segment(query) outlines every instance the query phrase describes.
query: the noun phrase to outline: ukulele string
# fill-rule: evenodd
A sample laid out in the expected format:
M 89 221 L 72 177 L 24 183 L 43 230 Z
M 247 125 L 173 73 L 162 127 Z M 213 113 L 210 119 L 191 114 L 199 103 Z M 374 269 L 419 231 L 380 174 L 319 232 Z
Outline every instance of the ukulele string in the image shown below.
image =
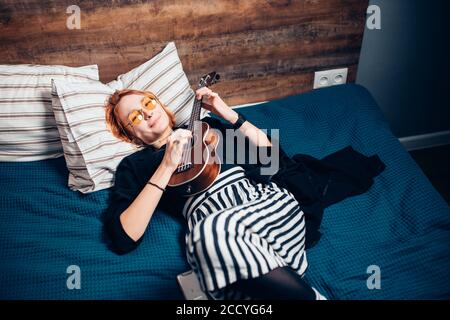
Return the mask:
M 187 151 L 191 148 L 190 147 L 192 142 L 193 134 L 193 128 L 194 126 L 192 121 L 191 124 L 188 128 L 191 132 L 192 133 L 192 137 L 189 137 L 188 142 L 185 146 L 186 151 L 185 154 L 185 159 L 186 163 L 188 163 L 191 156 L 190 152 Z M 197 106 L 197 108 L 195 108 L 194 112 L 194 122 L 196 117 L 198 107 L 198 103 Z
M 190 149 L 194 133 L 194 124 L 195 120 L 198 116 L 199 112 L 199 104 L 200 104 L 199 100 L 195 102 L 194 108 L 194 112 L 192 120 L 189 127 L 188 128 L 191 132 L 192 133 L 192 137 L 189 137 L 188 142 L 185 146 L 185 151 L 186 151 L 184 155 L 185 157 L 185 163 L 188 163 L 192 155 L 191 152 L 188 152 Z
M 183 146 L 182 157 L 182 161 L 180 165 L 178 166 L 178 170 L 186 166 L 188 162 L 191 157 L 191 153 L 186 151 L 192 148 L 190 148 L 192 143 L 192 141 L 194 134 L 194 122 L 196 118 L 200 118 L 201 103 L 200 100 L 196 100 L 194 104 L 194 113 L 189 124 L 188 128 L 192 133 L 192 137 L 189 138 L 187 144 Z M 205 85 L 200 85 L 200 87 L 205 87 Z
M 188 158 L 187 155 L 187 144 L 185 144 L 183 148 L 183 168 L 184 170 L 187 163 Z
M 188 159 L 187 152 L 187 144 L 183 146 L 182 157 L 182 161 L 180 167 L 181 168 L 185 167 Z M 189 124 L 188 129 L 190 126 Z

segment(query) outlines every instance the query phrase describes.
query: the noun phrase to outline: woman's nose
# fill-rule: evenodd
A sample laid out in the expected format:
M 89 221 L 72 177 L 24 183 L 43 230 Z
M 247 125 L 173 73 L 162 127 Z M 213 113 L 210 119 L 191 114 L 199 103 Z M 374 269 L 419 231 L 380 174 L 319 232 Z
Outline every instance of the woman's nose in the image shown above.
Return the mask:
M 145 120 L 146 119 L 149 118 L 153 115 L 153 110 L 148 110 L 144 108 L 143 107 L 142 111 L 144 115 Z

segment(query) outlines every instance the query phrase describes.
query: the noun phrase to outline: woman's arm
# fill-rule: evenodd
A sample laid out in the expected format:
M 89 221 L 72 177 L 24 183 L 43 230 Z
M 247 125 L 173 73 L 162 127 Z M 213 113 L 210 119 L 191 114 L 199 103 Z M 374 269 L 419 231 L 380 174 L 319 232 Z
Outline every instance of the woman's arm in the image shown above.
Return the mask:
M 240 126 L 239 130 L 242 134 L 248 138 L 251 143 L 257 146 L 272 146 L 272 144 L 265 133 L 247 120 Z M 224 120 L 228 121 L 230 124 L 234 124 L 238 120 L 238 115 L 236 111 L 232 109 L 227 105 L 223 109 L 221 116 Z
M 112 243 L 111 249 L 120 254 L 124 254 L 135 250 L 140 244 L 144 232 L 152 217 L 156 207 L 161 199 L 162 191 L 155 187 L 147 184 L 149 180 L 153 182 L 158 178 L 163 181 L 167 171 L 172 170 L 163 164 L 161 156 L 149 150 L 145 150 L 126 158 L 119 165 L 115 175 L 115 182 L 109 205 L 105 219 L 105 230 L 109 237 Z
M 112 249 L 118 253 L 122 254 L 127 253 L 137 248 L 159 202 L 160 202 L 163 191 L 156 187 L 146 182 L 150 181 L 162 188 L 165 188 L 172 174 L 175 170 L 180 162 L 183 146 L 187 141 L 187 137 L 191 135 L 190 131 L 180 129 L 168 138 L 163 159 L 154 153 L 148 154 L 147 150 L 132 156 L 125 158 L 120 164 L 116 173 L 112 196 L 108 210 L 108 214 L 105 220 L 105 225 L 106 231 L 112 241 Z
M 120 221 L 124 230 L 130 238 L 136 241 L 140 239 L 144 233 L 161 198 L 163 191 L 152 185 L 146 184 L 145 186 L 128 208 L 120 214 Z M 149 180 L 162 188 L 165 188 L 174 170 L 163 162 L 162 162 Z
M 182 153 L 184 145 L 188 143 L 188 139 L 192 136 L 190 131 L 179 129 L 176 133 L 170 136 L 167 141 L 164 157 L 158 167 L 148 181 L 158 186 L 147 183 L 142 190 L 131 204 L 120 216 L 120 221 L 124 230 L 131 239 L 138 241 L 144 233 L 161 198 L 163 191 L 156 186 L 165 189 L 173 173 L 176 169 L 181 160 Z
M 219 95 L 207 87 L 203 87 L 196 91 L 196 98 L 200 100 L 205 96 L 203 107 L 208 110 L 222 118 L 231 124 L 233 124 L 237 121 L 238 117 L 238 113 L 227 105 L 219 96 Z M 251 143 L 257 146 L 272 146 L 271 142 L 268 138 L 266 134 L 247 120 L 242 125 L 239 129 L 240 132 L 249 139 L 250 143 Z

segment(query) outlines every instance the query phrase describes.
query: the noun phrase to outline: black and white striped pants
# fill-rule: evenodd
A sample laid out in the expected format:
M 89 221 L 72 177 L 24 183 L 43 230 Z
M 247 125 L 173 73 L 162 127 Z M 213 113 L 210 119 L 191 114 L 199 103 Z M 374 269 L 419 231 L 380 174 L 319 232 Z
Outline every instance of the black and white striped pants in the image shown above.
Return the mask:
M 188 262 L 198 277 L 202 288 L 216 299 L 235 298 L 237 293 L 229 290 L 228 286 L 239 279 L 254 278 L 267 273 L 278 267 L 289 266 L 299 274 L 303 275 L 307 267 L 305 248 L 305 225 L 304 216 L 299 204 L 288 190 L 278 187 L 275 183 L 263 184 L 254 184 L 246 177 L 243 167 L 236 166 L 220 174 L 213 185 L 203 193 L 190 197 L 184 206 L 183 213 L 188 222 L 189 231 L 186 235 L 186 250 Z

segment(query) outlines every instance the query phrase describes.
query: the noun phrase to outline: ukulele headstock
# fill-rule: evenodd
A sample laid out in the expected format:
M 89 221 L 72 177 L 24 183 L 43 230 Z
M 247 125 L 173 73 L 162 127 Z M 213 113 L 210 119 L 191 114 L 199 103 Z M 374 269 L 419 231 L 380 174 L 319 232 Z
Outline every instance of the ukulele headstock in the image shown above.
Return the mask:
M 208 87 L 218 82 L 220 78 L 220 75 L 214 71 L 202 77 L 199 82 L 198 85 L 199 88 L 204 87 Z

